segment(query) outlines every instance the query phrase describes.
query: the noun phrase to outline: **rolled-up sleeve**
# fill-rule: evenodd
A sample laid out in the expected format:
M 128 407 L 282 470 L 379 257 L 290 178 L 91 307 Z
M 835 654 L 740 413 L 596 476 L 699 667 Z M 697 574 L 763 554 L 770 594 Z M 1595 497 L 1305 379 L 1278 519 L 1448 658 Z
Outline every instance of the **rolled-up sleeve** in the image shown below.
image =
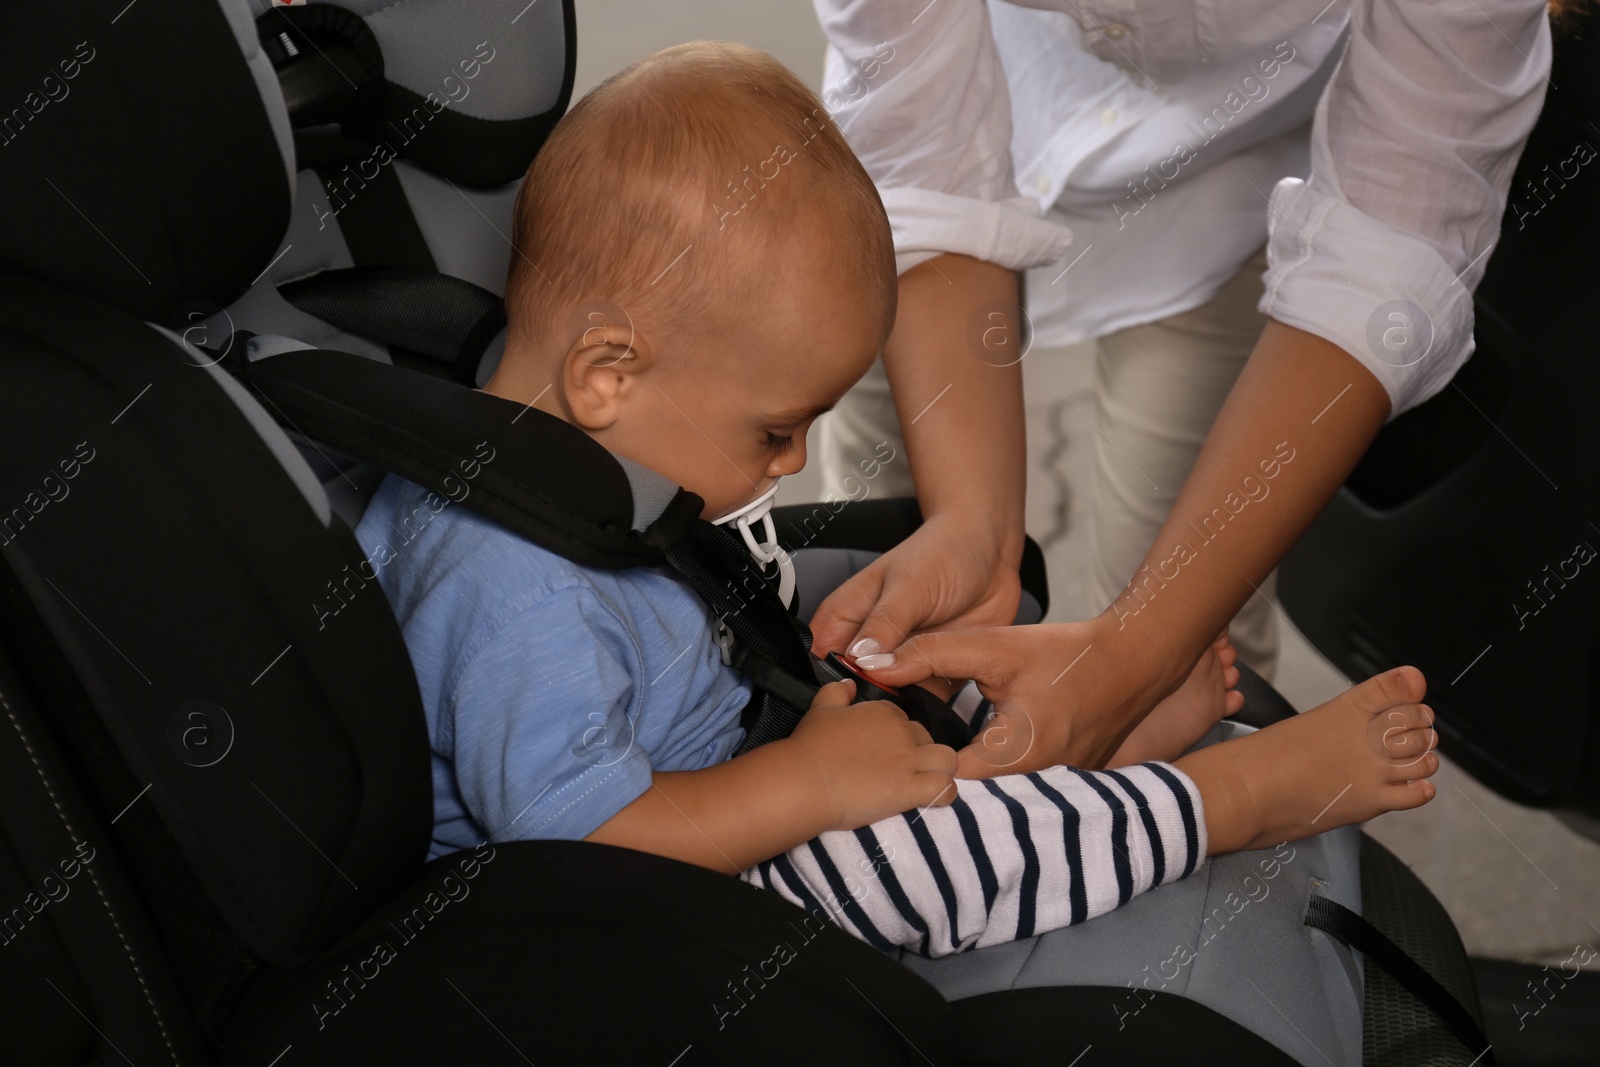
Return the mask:
M 822 100 L 879 189 L 893 229 L 900 272 L 943 252 L 963 253 L 1017 270 L 1058 260 L 1072 240 L 1066 227 L 1044 220 L 1036 203 L 1017 194 L 1012 176 L 1010 98 L 984 0 L 814 0 L 818 16 L 830 43 Z
M 1281 180 L 1270 199 L 1269 264 L 1261 310 L 1275 319 L 1325 338 L 1351 353 L 1379 379 L 1391 397 L 1391 417 L 1419 404 L 1444 387 L 1473 351 L 1473 292 L 1495 239 L 1516 163 L 1542 107 L 1550 66 L 1550 39 L 1544 0 L 1438 0 L 1406 3 L 1358 0 L 1351 7 L 1351 37 L 1346 55 L 1320 101 L 1313 124 L 1311 177 Z

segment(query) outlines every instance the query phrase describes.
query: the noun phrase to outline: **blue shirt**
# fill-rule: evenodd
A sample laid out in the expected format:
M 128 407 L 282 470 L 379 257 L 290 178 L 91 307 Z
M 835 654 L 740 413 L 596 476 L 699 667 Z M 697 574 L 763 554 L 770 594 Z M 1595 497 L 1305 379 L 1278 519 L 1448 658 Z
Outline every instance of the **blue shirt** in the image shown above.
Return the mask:
M 653 770 L 696 770 L 731 758 L 744 737 L 739 714 L 751 695 L 748 683 L 719 659 L 712 616 L 697 595 L 663 568 L 601 570 L 577 565 L 410 481 L 387 476 L 355 531 L 397 615 L 417 676 L 430 733 L 434 792 L 433 857 L 484 842 L 529 838 L 583 839 L 649 788 Z

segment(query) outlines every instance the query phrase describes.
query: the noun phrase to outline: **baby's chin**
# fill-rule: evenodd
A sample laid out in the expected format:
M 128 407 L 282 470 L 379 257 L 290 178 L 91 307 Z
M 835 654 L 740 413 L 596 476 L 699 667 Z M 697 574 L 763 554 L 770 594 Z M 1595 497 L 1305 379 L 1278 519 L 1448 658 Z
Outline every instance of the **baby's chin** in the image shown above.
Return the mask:
M 708 522 L 712 522 L 737 509 L 743 504 L 744 500 L 736 498 L 724 498 L 716 502 L 708 503 L 702 510 L 700 518 Z

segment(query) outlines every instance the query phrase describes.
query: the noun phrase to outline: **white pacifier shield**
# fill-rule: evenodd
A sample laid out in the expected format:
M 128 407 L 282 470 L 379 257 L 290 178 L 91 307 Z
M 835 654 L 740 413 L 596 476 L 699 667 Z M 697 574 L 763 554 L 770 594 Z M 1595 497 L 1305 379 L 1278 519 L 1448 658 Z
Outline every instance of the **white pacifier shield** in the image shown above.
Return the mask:
M 751 554 L 764 568 L 765 564 L 776 562 L 779 569 L 779 597 L 786 607 L 792 603 L 795 587 L 795 573 L 791 557 L 776 543 L 775 528 L 770 514 L 778 489 L 778 479 L 770 487 L 748 502 L 712 521 L 714 525 L 723 526 L 731 524 L 739 533 Z M 750 528 L 759 521 L 765 540 L 758 541 Z

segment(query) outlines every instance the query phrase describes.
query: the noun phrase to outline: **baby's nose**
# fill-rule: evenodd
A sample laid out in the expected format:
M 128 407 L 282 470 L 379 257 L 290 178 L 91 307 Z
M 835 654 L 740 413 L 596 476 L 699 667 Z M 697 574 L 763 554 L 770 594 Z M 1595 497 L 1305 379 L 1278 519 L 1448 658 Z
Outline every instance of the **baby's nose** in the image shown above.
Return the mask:
M 807 458 L 806 440 L 804 434 L 797 434 L 793 446 L 780 455 L 776 456 L 768 469 L 768 475 L 772 477 L 783 477 L 796 473 L 805 467 Z

